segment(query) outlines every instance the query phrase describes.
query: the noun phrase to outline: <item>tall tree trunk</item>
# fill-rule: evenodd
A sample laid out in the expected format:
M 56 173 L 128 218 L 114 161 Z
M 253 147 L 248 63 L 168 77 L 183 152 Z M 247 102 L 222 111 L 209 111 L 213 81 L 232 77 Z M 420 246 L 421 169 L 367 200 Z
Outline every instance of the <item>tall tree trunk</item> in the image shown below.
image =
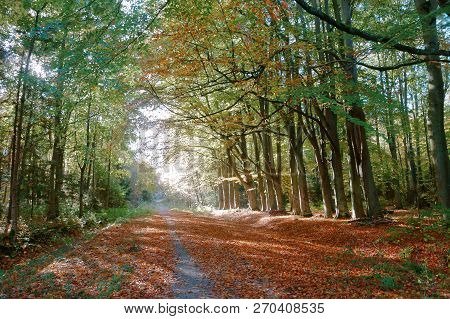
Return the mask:
M 66 47 L 67 28 L 65 28 L 58 59 L 58 69 L 56 82 L 57 89 L 54 106 L 55 108 L 55 113 L 53 122 L 54 130 L 54 134 L 53 149 L 50 169 L 48 205 L 47 216 L 47 220 L 54 220 L 59 216 L 60 206 L 60 201 L 62 194 L 63 174 L 65 139 L 65 131 L 63 123 L 63 107 L 64 79 L 63 70 L 66 51 Z
M 445 94 L 441 63 L 436 61 L 429 61 L 426 64 L 428 75 L 428 109 L 429 135 L 433 164 L 435 171 L 435 178 L 438 197 L 439 201 L 443 208 L 450 209 L 450 199 L 449 164 L 446 137 L 444 127 L 444 100 Z M 431 13 L 436 10 L 438 5 L 437 0 L 415 0 L 416 9 L 421 17 L 423 38 L 426 49 L 434 50 L 438 50 L 440 45 L 438 35 L 436 23 L 436 17 Z M 430 56 L 431 59 L 438 60 L 440 56 Z M 443 216 L 447 219 L 447 213 Z
M 223 169 L 221 164 L 219 164 L 218 167 L 218 180 L 219 178 L 218 187 L 218 206 L 219 210 L 225 209 L 224 208 L 224 197 L 223 178 Z
M 306 170 L 304 161 L 303 146 L 304 144 L 302 130 L 301 116 L 302 115 L 298 114 L 297 123 L 297 128 L 296 157 L 298 175 L 299 191 L 300 199 L 301 217 L 308 217 L 312 216 L 310 205 L 308 188 L 307 181 Z
M 400 183 L 400 165 L 397 154 L 397 133 L 396 135 L 397 126 L 394 121 L 394 114 L 392 108 L 392 106 L 388 106 L 386 117 L 386 128 L 388 140 L 388 145 L 391 156 L 393 168 L 391 172 L 391 178 L 393 186 L 394 198 L 394 203 L 397 208 L 402 208 L 402 199 Z M 388 72 L 385 72 L 385 84 L 382 77 L 382 86 L 385 87 L 386 95 L 389 103 L 392 103 L 392 93 L 391 82 L 389 77 Z
M 88 165 L 90 152 L 90 130 L 91 108 L 91 100 L 89 100 L 88 105 L 87 115 L 86 122 L 86 137 L 83 154 L 83 161 L 79 168 L 80 168 L 79 192 L 79 217 L 83 217 L 84 203 L 85 178 L 86 169 Z
M 325 116 L 327 120 L 328 126 L 328 134 L 330 138 L 331 148 L 331 162 L 333 170 L 333 176 L 335 193 L 335 197 L 336 217 L 348 217 L 348 213 L 349 211 L 348 207 L 345 193 L 344 180 L 342 160 L 342 156 L 339 141 L 337 125 L 337 116 L 328 107 L 325 111 Z
M 264 166 L 264 173 L 266 178 L 267 190 L 267 205 L 269 210 L 278 210 L 277 200 L 275 190 L 275 184 L 274 179 L 276 179 L 276 174 L 274 165 L 273 154 L 273 149 L 271 136 L 264 127 L 262 132 L 258 134 L 261 142 L 262 148 L 262 154 Z M 260 106 L 260 113 L 263 118 L 267 117 L 269 104 L 266 100 L 260 98 L 259 102 Z
M 242 135 L 241 133 L 239 146 L 240 152 L 240 156 L 243 167 L 243 173 L 245 179 L 241 178 L 239 172 L 235 168 L 235 174 L 240 180 L 246 192 L 250 210 L 259 210 L 257 199 L 257 194 L 256 189 L 253 178 L 250 168 L 250 162 L 248 152 L 246 137 L 243 133 Z M 236 165 L 233 166 L 236 168 Z
M 236 205 L 236 197 L 235 190 L 236 192 L 235 184 L 233 179 L 234 175 L 233 168 L 234 165 L 232 156 L 229 149 L 227 149 L 227 169 L 229 181 L 229 193 L 230 193 L 229 197 L 230 205 L 229 203 L 230 209 L 234 209 L 237 208 Z
M 281 138 L 281 130 L 279 122 L 277 125 L 276 147 L 276 151 L 277 165 L 276 174 L 274 177 L 274 185 L 277 202 L 277 209 L 283 212 L 285 208 L 284 205 L 282 187 L 282 161 Z
M 90 202 L 90 206 L 92 210 L 97 208 L 97 202 L 96 193 L 97 183 L 96 164 L 97 142 L 97 123 L 95 123 L 92 144 L 92 156 L 91 163 L 92 161 L 91 168 L 92 175 L 91 180 Z M 135 195 L 133 200 L 135 205 L 138 205 L 137 201 L 138 199 L 136 195 L 136 190 L 133 190 L 133 191 Z
M 224 163 L 222 167 L 222 171 L 224 176 L 223 184 L 224 200 L 224 205 L 223 209 L 228 210 L 231 208 L 230 203 L 230 182 L 227 180 L 229 175 L 227 165 Z
M 12 153 L 10 184 L 10 200 L 5 233 L 9 231 L 9 225 L 11 224 L 10 238 L 14 240 L 18 229 L 19 201 L 19 168 L 21 156 L 21 146 L 23 123 L 23 118 L 28 87 L 28 82 L 27 78 L 29 71 L 32 54 L 34 50 L 36 39 L 36 32 L 32 32 L 33 36 L 32 36 L 26 56 L 25 67 L 26 68 L 22 69 L 23 65 L 21 60 L 21 64 L 18 83 L 17 99 L 20 94 L 20 99 L 16 100 L 14 115 Z M 40 11 L 36 11 L 34 21 L 33 30 L 38 27 Z M 22 84 L 22 90 L 19 89 Z
M 429 128 L 429 124 L 430 124 L 427 119 L 428 115 L 425 108 L 423 104 L 422 105 L 422 114 L 424 130 L 426 138 L 425 137 L 427 159 L 429 176 L 429 180 L 434 180 L 434 173 L 433 162 L 431 156 L 431 151 L 429 138 L 429 132 L 431 129 Z M 433 187 L 436 187 L 435 183 L 433 183 Z
M 313 149 L 318 170 L 322 196 L 324 215 L 327 219 L 333 217 L 334 211 L 334 207 L 333 203 L 332 194 L 331 182 L 328 170 L 328 165 L 326 157 L 326 152 L 325 148 L 324 141 L 319 141 L 317 135 L 316 130 L 312 124 L 305 125 L 302 119 L 302 127 Z
M 416 154 L 417 170 L 417 176 L 418 200 L 421 189 L 421 186 L 423 182 L 422 164 L 421 157 L 420 135 L 419 104 L 417 93 L 415 93 L 414 96 L 414 110 L 413 114 L 414 118 L 413 117 L 414 122 L 413 126 L 414 128 L 415 150 Z
M 234 192 L 234 207 L 235 209 L 239 209 L 240 207 L 240 203 L 239 188 L 239 184 L 235 182 L 233 182 Z
M 356 161 L 354 153 L 351 147 L 349 145 L 348 152 L 348 158 L 350 170 L 350 183 L 351 195 L 352 209 L 351 213 L 352 219 L 363 218 L 365 214 L 363 203 L 363 196 L 361 187 L 361 183 L 356 165 Z M 352 138 L 350 132 L 352 128 L 349 121 L 346 121 L 346 125 L 347 139 L 349 142 Z
M 296 150 L 297 144 L 295 128 L 295 124 L 288 116 L 284 116 L 284 122 L 286 131 L 288 135 L 289 145 L 289 162 L 291 185 L 291 209 L 293 214 L 297 215 L 301 215 L 300 198 L 300 194 L 298 178 L 298 170 L 296 158 Z
M 29 192 L 29 183 L 25 183 L 25 178 L 29 169 L 27 169 L 27 160 L 29 160 L 31 147 L 30 146 L 31 133 L 33 125 L 33 102 L 31 102 L 29 109 L 26 127 L 25 131 L 25 135 L 22 154 L 18 180 L 19 189 L 20 195 L 19 200 L 26 198 Z
M 260 207 L 262 211 L 266 211 L 268 210 L 266 193 L 266 189 L 265 185 L 264 178 L 261 171 L 260 150 L 258 139 L 256 133 L 253 133 L 252 135 L 254 147 L 255 157 L 255 168 L 257 172 L 257 185 L 260 203 Z
M 110 207 L 110 203 L 111 185 L 111 176 L 112 156 L 112 143 L 111 140 L 108 144 L 108 151 L 107 170 L 107 190 L 105 207 L 108 208 Z
M 411 125 L 410 122 L 408 106 L 408 93 L 407 78 L 406 69 L 403 72 L 403 86 L 401 86 L 402 103 L 403 107 L 402 118 L 402 126 L 404 130 L 405 144 L 405 149 L 408 169 L 407 173 L 407 180 L 408 190 L 407 199 L 409 204 L 416 204 L 417 202 L 418 189 L 417 184 L 417 171 L 415 162 L 415 158 L 412 139 Z
M 367 215 L 370 217 L 378 217 L 381 213 L 381 209 L 373 174 L 365 127 L 362 125 L 351 122 L 347 119 L 350 134 L 348 144 L 353 153 L 357 170 L 362 182 L 367 203 Z M 355 85 L 358 81 L 356 63 L 353 51 L 354 51 L 352 36 L 346 34 L 345 39 L 345 46 L 346 50 L 345 55 L 348 61 L 345 66 L 346 77 Z M 350 0 L 341 0 L 342 19 L 345 24 L 351 25 L 351 5 Z M 350 116 L 362 122 L 366 122 L 365 114 L 361 106 L 357 103 L 353 103 L 348 112 Z
M 272 143 L 269 133 L 264 133 L 260 135 L 263 155 L 264 169 L 265 178 L 267 187 L 267 210 L 278 210 L 277 201 L 275 192 L 274 179 L 275 174 L 273 166 L 273 153 L 271 153 L 271 149 L 268 145 Z

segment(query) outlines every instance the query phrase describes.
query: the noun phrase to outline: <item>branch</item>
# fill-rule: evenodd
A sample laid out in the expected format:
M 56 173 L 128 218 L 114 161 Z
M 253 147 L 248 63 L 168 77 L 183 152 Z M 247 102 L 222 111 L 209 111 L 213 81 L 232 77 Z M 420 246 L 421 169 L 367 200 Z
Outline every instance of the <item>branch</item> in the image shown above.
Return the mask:
M 415 65 L 425 63 L 429 61 L 434 62 L 438 62 L 449 63 L 450 61 L 450 60 L 421 59 L 422 60 L 413 60 L 406 62 L 390 66 L 375 66 L 371 65 L 361 62 L 356 62 L 356 64 L 370 69 L 381 71 L 386 71 L 398 69 L 403 67 Z
M 312 7 L 304 0 L 295 0 L 297 4 L 310 14 L 324 21 L 342 31 L 349 34 L 357 36 L 372 42 L 387 44 L 396 49 L 400 51 L 406 52 L 411 54 L 431 56 L 435 55 L 450 56 L 450 51 L 446 50 L 433 50 L 421 49 L 405 45 L 398 43 L 396 43 L 394 38 L 370 33 L 353 27 L 337 21 L 330 16 L 326 14 L 320 10 Z

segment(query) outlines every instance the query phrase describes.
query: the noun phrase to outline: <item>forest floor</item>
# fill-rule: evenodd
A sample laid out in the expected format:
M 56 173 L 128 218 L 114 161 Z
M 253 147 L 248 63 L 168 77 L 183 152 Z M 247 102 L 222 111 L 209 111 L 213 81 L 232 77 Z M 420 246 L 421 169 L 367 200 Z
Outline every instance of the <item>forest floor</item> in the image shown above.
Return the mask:
M 107 227 L 91 238 L 82 238 L 55 250 L 22 260 L 21 264 L 0 263 L 0 298 L 268 298 L 424 298 L 428 297 L 449 298 L 448 261 L 449 245 L 447 232 L 431 223 L 419 224 L 406 220 L 407 212 L 395 212 L 399 217 L 388 224 L 374 225 L 362 225 L 342 220 L 325 220 L 321 218 L 297 219 L 293 216 L 270 216 L 266 213 L 248 212 L 231 212 L 212 215 L 172 211 L 162 211 L 158 214 L 133 219 L 125 223 Z

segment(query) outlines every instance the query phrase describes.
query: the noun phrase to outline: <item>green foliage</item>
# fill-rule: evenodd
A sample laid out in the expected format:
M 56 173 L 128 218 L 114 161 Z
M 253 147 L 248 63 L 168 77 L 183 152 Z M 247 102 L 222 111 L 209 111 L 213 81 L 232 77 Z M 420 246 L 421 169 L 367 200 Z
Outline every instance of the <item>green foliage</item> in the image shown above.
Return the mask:
M 353 249 L 351 248 L 353 247 L 348 246 L 344 249 L 343 253 L 344 255 L 348 255 L 350 256 L 355 255 L 355 253 Z
M 405 235 L 409 235 L 413 232 L 412 231 L 410 228 L 402 227 L 389 227 L 387 230 L 387 236 L 381 240 L 383 240 L 389 242 L 400 242 L 401 239 L 404 238 Z
M 116 274 L 112 276 L 110 280 L 106 281 L 102 281 L 97 285 L 98 296 L 96 297 L 104 299 L 106 298 L 110 298 L 113 293 L 119 291 L 122 285 L 123 278 L 123 274 L 118 275 Z
M 133 273 L 134 271 L 134 267 L 132 265 L 126 264 L 121 266 L 121 270 L 125 271 L 123 272 Z
M 400 253 L 400 257 L 403 259 L 409 260 L 411 256 L 412 252 L 413 254 L 414 248 L 412 247 L 408 247 L 410 246 L 403 248 Z
M 380 287 L 383 289 L 387 290 L 391 290 L 400 288 L 400 285 L 397 283 L 395 278 L 390 276 L 385 276 L 378 274 L 376 274 L 375 277 L 376 278 L 379 280 Z
M 419 285 L 423 285 L 423 290 L 426 295 L 427 289 L 435 284 L 435 276 L 439 276 L 439 274 L 435 275 L 431 269 L 429 269 L 427 265 L 423 263 L 417 263 L 409 260 L 409 257 L 403 256 L 404 261 L 403 263 L 391 262 L 385 262 L 373 265 L 372 268 L 376 273 L 371 277 L 375 278 L 383 289 L 389 290 L 401 288 L 401 282 L 412 280 Z M 410 249 L 405 248 L 402 252 L 405 256 Z
M 119 208 L 115 208 L 105 209 L 101 211 L 101 212 L 97 214 L 98 218 L 104 223 L 110 224 L 117 223 L 122 223 L 132 218 L 152 214 L 148 206 L 144 204 L 136 208 L 125 207 Z

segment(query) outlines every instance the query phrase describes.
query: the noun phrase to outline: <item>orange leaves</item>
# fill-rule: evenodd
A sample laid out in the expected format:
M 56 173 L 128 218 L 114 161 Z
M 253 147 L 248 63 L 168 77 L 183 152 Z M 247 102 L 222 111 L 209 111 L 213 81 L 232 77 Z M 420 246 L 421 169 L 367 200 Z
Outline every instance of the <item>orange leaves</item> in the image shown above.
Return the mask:
M 42 256 L 18 268 L 17 272 L 11 273 L 9 282 L 3 282 L 0 286 L 0 297 L 3 293 L 7 298 L 84 298 L 88 297 L 119 298 L 172 298 L 171 286 L 174 281 L 173 268 L 175 263 L 172 244 L 165 221 L 160 216 L 153 216 L 136 219 L 122 225 L 109 227 L 90 241 L 81 243 L 72 250 L 62 255 L 52 254 Z
M 369 298 L 378 297 L 399 298 L 403 297 L 414 298 L 439 294 L 444 297 L 448 297 L 445 284 L 447 269 L 447 248 L 445 238 L 439 238 L 439 246 L 425 240 L 424 234 L 404 232 L 404 227 L 392 227 L 403 236 L 395 236 L 396 241 L 386 240 L 395 234 L 389 225 L 367 226 L 356 226 L 343 220 L 324 220 L 316 216 L 308 219 L 296 219 L 292 216 L 271 216 L 267 213 L 238 211 L 214 217 L 177 212 L 169 213 L 178 236 L 196 264 L 213 283 L 216 297 L 229 298 Z M 106 229 L 91 240 L 76 245 L 73 250 L 45 255 L 18 266 L 6 274 L 0 288 L 0 296 L 10 298 L 80 298 L 93 297 L 116 298 L 173 298 L 171 289 L 175 280 L 176 264 L 173 238 L 170 234 L 166 223 L 160 215 L 136 219 L 124 224 Z M 379 276 L 389 276 L 393 268 L 402 271 L 395 282 L 403 288 L 385 290 L 380 283 Z M 425 271 L 426 281 L 417 281 L 413 275 L 414 271 Z
M 186 248 L 203 270 L 215 283 L 214 293 L 223 298 L 363 298 L 384 297 L 393 298 L 406 297 L 415 298 L 420 296 L 421 284 L 411 281 L 409 277 L 398 282 L 409 289 L 384 290 L 375 276 L 377 267 L 388 263 L 399 263 L 398 257 L 403 247 L 378 240 L 386 236 L 387 226 L 365 227 L 357 227 L 344 221 L 320 219 L 316 217 L 297 220 L 291 217 L 271 217 L 266 213 L 256 212 L 250 213 L 237 212 L 219 217 L 202 217 L 185 213 L 172 213 L 178 234 Z M 445 254 L 444 250 L 435 251 L 431 248 L 416 242 L 414 252 L 421 252 L 423 258 L 431 259 L 430 255 L 440 258 Z M 405 238 L 409 242 L 416 240 Z

